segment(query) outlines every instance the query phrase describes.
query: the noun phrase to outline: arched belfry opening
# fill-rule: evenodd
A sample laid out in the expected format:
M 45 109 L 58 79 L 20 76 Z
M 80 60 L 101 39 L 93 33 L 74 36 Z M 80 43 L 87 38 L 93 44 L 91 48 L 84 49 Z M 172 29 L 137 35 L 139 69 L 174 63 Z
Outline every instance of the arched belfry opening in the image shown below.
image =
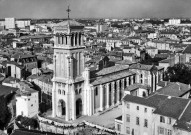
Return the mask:
M 66 106 L 65 101 L 61 99 L 60 101 L 59 99 L 58 106 L 58 116 L 60 117 L 64 117 L 66 114 Z
M 80 98 L 76 100 L 76 116 L 77 118 L 81 116 L 82 114 L 82 100 Z

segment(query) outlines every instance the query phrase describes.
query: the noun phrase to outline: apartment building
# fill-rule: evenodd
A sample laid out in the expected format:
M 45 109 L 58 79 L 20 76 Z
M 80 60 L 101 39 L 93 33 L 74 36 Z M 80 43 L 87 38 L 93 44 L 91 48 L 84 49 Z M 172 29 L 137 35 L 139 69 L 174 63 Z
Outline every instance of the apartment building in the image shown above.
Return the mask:
M 187 135 L 191 134 L 191 129 L 190 131 L 191 125 L 190 123 L 191 119 L 191 106 L 190 101 L 191 100 L 182 98 L 176 97 L 167 96 L 165 95 L 155 94 L 147 98 L 143 98 L 135 96 L 130 95 L 126 95 L 123 99 L 122 106 L 123 104 L 122 111 L 122 116 L 119 117 L 115 119 L 115 129 L 123 134 L 132 135 L 178 135 L 176 134 L 183 135 Z

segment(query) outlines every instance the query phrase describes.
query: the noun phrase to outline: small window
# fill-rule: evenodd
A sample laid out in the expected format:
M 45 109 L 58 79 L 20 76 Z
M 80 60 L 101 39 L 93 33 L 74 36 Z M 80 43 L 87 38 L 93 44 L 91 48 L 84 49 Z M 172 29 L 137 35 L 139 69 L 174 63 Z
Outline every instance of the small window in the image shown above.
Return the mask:
M 129 134 L 130 134 L 130 127 L 126 127 L 126 133 Z
M 171 124 L 171 118 L 168 118 L 167 123 L 170 124 Z
M 139 110 L 139 106 L 137 106 L 137 110 Z
M 160 117 L 160 121 L 161 123 L 165 123 L 165 117 L 161 116 Z
M 164 134 L 164 128 L 160 127 L 159 128 L 159 134 Z
M 61 90 L 59 88 L 58 93 L 59 94 L 61 94 Z
M 146 118 L 144 121 L 144 127 L 148 127 L 148 120 Z
M 96 86 L 95 90 L 95 94 L 97 97 L 98 93 L 98 88 Z
M 167 131 L 167 135 L 172 135 L 172 131 L 168 129 Z
M 126 122 L 130 122 L 130 115 L 128 114 L 126 114 Z
M 30 101 L 30 99 L 27 100 Z
M 120 131 L 121 131 L 121 125 L 119 124 L 117 124 L 117 130 Z
M 33 105 L 34 104 L 31 104 L 31 108 Z
M 76 96 L 78 93 L 78 89 L 76 89 L 75 92 Z
M 128 102 L 127 105 L 126 105 L 128 109 L 130 108 L 130 104 Z
M 145 114 L 147 112 L 147 108 L 145 108 L 144 110 Z
M 139 119 L 139 117 L 136 117 L 136 125 L 139 125 L 140 124 Z

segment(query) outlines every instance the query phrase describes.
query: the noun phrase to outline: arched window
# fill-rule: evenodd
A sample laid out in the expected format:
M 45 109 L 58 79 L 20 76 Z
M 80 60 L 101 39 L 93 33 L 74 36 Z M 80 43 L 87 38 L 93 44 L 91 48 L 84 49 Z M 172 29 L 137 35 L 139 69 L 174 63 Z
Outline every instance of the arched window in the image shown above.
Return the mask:
M 126 78 L 124 80 L 124 87 L 125 89 L 127 85 Z
M 59 88 L 58 93 L 59 94 L 61 94 L 61 90 Z
M 81 90 L 82 91 L 80 87 L 79 89 L 79 94 L 81 94 Z
M 76 96 L 78 93 L 78 89 L 76 89 L 75 92 Z
M 98 94 L 98 87 L 95 87 L 95 96 L 99 95 Z
M 62 91 L 62 95 L 65 95 L 65 91 L 63 89 Z

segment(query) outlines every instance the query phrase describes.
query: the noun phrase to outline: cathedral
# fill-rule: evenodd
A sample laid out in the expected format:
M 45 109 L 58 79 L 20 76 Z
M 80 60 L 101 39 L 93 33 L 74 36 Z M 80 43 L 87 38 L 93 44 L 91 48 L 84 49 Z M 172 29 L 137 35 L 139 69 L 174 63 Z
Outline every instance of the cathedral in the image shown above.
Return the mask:
M 58 23 L 54 28 L 54 38 L 55 42 L 54 47 L 54 57 L 53 61 L 54 69 L 54 73 L 52 81 L 53 82 L 52 97 L 52 117 L 58 117 L 66 121 L 74 120 L 78 118 L 83 115 L 90 116 L 120 104 L 122 98 L 123 98 L 125 91 L 128 86 L 133 85 L 140 83 L 148 85 L 153 89 L 147 93 L 151 93 L 155 91 L 157 82 L 162 79 L 163 70 L 159 67 L 154 66 L 146 67 L 139 64 L 129 67 L 129 65 L 118 65 L 110 67 L 106 67 L 99 70 L 91 70 L 90 67 L 86 66 L 85 55 L 85 50 L 83 30 L 84 26 L 77 22 L 69 19 L 65 21 Z M 104 58 L 100 61 L 103 67 L 107 62 Z

